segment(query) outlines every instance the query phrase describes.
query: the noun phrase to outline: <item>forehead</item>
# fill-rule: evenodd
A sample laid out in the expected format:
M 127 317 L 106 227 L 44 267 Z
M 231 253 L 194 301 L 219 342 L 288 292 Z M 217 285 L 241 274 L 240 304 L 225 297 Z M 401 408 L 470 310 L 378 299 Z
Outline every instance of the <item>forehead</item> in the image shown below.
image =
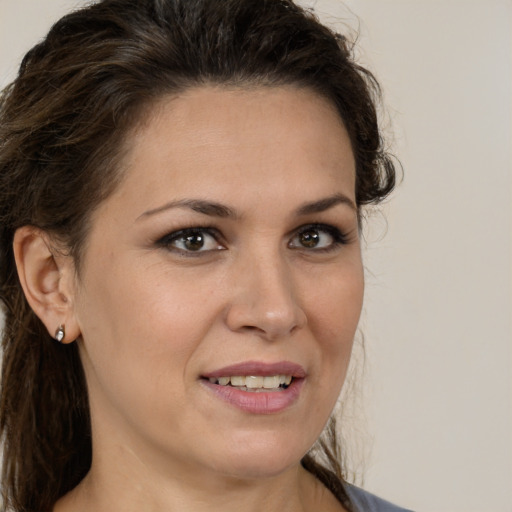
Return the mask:
M 137 198 L 142 198 L 146 192 L 161 197 L 162 201 L 188 187 L 196 190 L 199 195 L 209 192 L 222 195 L 228 188 L 242 191 L 249 186 L 260 189 L 265 186 L 281 190 L 285 184 L 291 189 L 306 185 L 310 188 L 329 188 L 336 182 L 345 189 L 345 193 L 354 194 L 355 166 L 350 141 L 338 112 L 330 102 L 310 90 L 291 87 L 264 87 L 248 89 L 229 89 L 218 87 L 197 87 L 181 94 L 163 98 L 148 111 L 144 119 L 127 139 L 128 152 L 125 161 L 126 178 L 120 189 L 134 188 Z

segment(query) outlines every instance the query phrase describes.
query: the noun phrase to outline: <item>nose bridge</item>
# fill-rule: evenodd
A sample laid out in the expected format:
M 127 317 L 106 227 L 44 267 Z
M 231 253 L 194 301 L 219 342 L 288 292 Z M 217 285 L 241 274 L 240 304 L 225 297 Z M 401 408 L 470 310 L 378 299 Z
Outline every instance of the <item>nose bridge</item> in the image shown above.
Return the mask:
M 238 276 L 236 290 L 232 298 L 228 319 L 231 328 L 235 330 L 247 330 L 256 331 L 260 334 L 270 339 L 287 335 L 297 328 L 304 325 L 306 318 L 299 302 L 293 273 L 289 262 L 279 249 L 266 247 L 251 251 L 237 262 L 238 266 L 237 272 Z

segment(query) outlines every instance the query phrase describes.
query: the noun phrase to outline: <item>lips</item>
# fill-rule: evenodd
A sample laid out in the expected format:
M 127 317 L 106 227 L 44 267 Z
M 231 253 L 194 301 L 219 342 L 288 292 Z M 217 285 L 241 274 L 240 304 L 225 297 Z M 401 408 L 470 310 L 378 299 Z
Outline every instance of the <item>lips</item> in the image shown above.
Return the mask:
M 285 361 L 273 363 L 265 363 L 254 361 L 249 361 L 232 365 L 210 372 L 204 374 L 203 377 L 207 379 L 231 376 L 233 375 L 248 376 L 254 375 L 259 376 L 288 375 L 297 378 L 302 378 L 306 377 L 306 373 L 303 367 L 295 363 Z
M 206 388 L 215 394 L 217 398 L 245 412 L 255 414 L 269 414 L 281 412 L 289 407 L 298 399 L 306 374 L 304 368 L 297 364 L 286 361 L 274 363 L 265 363 L 253 361 L 232 365 L 206 373 L 202 377 L 201 381 Z

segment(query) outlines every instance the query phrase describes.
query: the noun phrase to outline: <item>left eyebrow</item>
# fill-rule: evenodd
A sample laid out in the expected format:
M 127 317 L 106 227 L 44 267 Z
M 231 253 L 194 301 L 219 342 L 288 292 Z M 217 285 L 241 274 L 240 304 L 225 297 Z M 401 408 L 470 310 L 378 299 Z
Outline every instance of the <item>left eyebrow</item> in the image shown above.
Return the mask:
M 316 213 L 323 212 L 340 204 L 343 204 L 348 206 L 357 213 L 357 208 L 355 204 L 351 199 L 346 196 L 342 194 L 337 194 L 317 201 L 306 203 L 297 209 L 296 213 L 300 216 Z

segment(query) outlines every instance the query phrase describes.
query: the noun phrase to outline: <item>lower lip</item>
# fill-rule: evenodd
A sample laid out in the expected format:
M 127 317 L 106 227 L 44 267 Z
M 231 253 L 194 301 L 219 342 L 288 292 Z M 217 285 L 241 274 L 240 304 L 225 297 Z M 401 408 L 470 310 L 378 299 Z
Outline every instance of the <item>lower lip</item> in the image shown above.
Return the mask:
M 278 413 L 288 408 L 298 399 L 304 380 L 303 378 L 297 378 L 285 389 L 278 391 L 271 391 L 251 392 L 240 390 L 234 387 L 214 384 L 205 379 L 202 380 L 203 384 L 221 399 L 230 404 L 246 412 L 254 414 L 269 414 Z

